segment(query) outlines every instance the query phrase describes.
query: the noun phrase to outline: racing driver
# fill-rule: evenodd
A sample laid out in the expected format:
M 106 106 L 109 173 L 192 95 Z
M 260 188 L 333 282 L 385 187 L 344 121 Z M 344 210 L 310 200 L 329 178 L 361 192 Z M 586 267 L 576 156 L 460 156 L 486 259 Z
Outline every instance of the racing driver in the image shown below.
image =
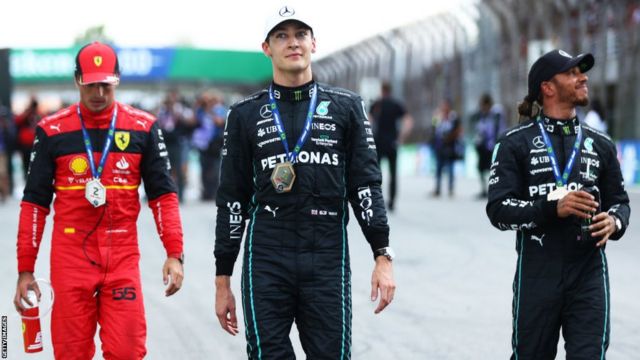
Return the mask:
M 608 263 L 605 254 L 606 241 L 620 239 L 628 226 L 630 208 L 614 144 L 607 135 L 580 124 L 575 107 L 588 105 L 587 71 L 595 64 L 592 54 L 582 54 L 574 57 L 561 50 L 554 50 L 540 57 L 532 66 L 528 76 L 528 94 L 517 110 L 527 120 L 501 137 L 494 148 L 489 185 L 487 212 L 492 224 L 501 230 L 516 230 L 517 268 L 514 280 L 512 351 L 512 359 L 555 359 L 561 328 L 564 339 L 567 359 L 604 359 L 609 342 L 610 329 Z
M 380 185 L 381 179 L 373 137 L 362 99 L 352 92 L 316 82 L 312 76 L 310 57 L 317 47 L 309 20 L 296 8 L 284 5 L 269 18 L 263 36 L 262 50 L 272 61 L 273 81 L 269 87 L 234 105 L 228 115 L 223 153 L 221 185 L 218 192 L 215 252 L 216 264 L 216 313 L 223 329 L 233 335 L 238 333 L 235 299 L 230 287 L 230 280 L 247 220 L 242 280 L 242 296 L 248 357 L 252 359 L 291 359 L 295 357 L 289 337 L 292 324 L 296 322 L 303 349 L 309 359 L 349 359 L 351 352 L 351 309 L 349 252 L 347 240 L 348 202 L 350 202 L 375 258 L 372 280 L 371 300 L 381 299 L 375 311 L 379 313 L 392 301 L 395 288 L 392 271 L 392 252 L 388 246 L 389 229 Z
M 75 81 L 80 93 L 80 102 L 39 121 L 37 129 L 20 214 L 17 242 L 18 278 L 14 304 L 19 312 L 25 310 L 21 300 L 28 303 L 27 290 L 33 288 L 38 292 L 33 273 L 47 214 L 54 194 L 54 217 L 50 266 L 51 283 L 56 295 L 52 313 L 51 332 L 55 359 L 92 359 L 95 351 L 94 336 L 99 323 L 104 359 L 142 359 L 145 355 L 146 326 L 138 262 L 139 256 L 136 223 L 140 208 L 138 188 L 143 180 L 158 232 L 167 253 L 167 258 L 162 268 L 167 297 L 180 289 L 183 277 L 182 257 L 183 247 L 182 231 L 175 186 L 169 174 L 169 162 L 161 131 L 151 115 L 115 101 L 115 89 L 120 80 L 117 55 L 110 46 L 95 41 L 81 48 L 76 57 Z

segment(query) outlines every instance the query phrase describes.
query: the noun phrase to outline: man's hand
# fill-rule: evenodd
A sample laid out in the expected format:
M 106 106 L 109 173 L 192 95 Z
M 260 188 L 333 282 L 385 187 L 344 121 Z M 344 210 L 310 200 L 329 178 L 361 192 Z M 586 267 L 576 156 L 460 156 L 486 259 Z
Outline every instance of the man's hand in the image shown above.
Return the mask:
M 184 277 L 183 266 L 181 262 L 177 259 L 172 257 L 168 257 L 165 262 L 162 269 L 163 277 L 163 283 L 168 286 L 165 291 L 165 296 L 170 296 L 176 293 L 182 286 L 182 282 Z
M 27 296 L 28 290 L 34 290 L 36 293 L 39 302 L 41 298 L 41 293 L 36 281 L 34 277 L 32 272 L 20 272 L 17 282 L 16 292 L 14 298 L 14 305 L 17 311 L 21 313 L 26 309 L 21 300 L 22 300 L 30 306 L 33 306 L 37 304 L 31 303 Z
M 615 220 L 612 215 L 605 212 L 601 212 L 592 218 L 592 223 L 589 227 L 589 230 L 593 232 L 591 234 L 593 238 L 603 237 L 596 245 L 596 247 L 600 247 L 605 245 L 611 235 L 615 233 L 616 229 Z
M 377 314 L 384 310 L 392 301 L 393 299 L 396 286 L 393 277 L 392 263 L 386 256 L 378 256 L 376 259 L 376 264 L 372 274 L 372 278 L 371 283 L 372 287 L 371 292 L 371 301 L 376 301 L 380 293 L 380 301 L 374 313 Z
M 589 212 L 596 212 L 598 205 L 598 203 L 594 201 L 594 197 L 587 192 L 579 190 L 580 191 L 572 191 L 567 193 L 563 198 L 558 201 L 557 208 L 557 214 L 559 218 L 565 218 L 571 215 L 586 219 L 590 217 Z
M 221 326 L 228 333 L 235 336 L 239 332 L 236 314 L 236 309 L 235 298 L 230 287 L 230 276 L 225 276 L 221 275 L 216 277 L 215 281 L 216 293 L 215 312 Z

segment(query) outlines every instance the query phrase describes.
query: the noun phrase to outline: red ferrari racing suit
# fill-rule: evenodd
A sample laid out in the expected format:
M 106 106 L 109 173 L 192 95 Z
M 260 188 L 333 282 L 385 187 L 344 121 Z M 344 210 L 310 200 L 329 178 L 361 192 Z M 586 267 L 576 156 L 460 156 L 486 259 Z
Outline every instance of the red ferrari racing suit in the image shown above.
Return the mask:
M 100 113 L 92 113 L 81 104 L 68 107 L 41 121 L 37 128 L 27 181 L 21 206 L 17 245 L 18 271 L 33 272 L 47 214 L 54 194 L 54 220 L 51 251 L 51 280 L 56 296 L 53 307 L 51 331 L 55 357 L 59 359 L 91 359 L 95 351 L 94 336 L 99 322 L 104 359 L 139 359 L 145 356 L 146 327 L 138 262 L 139 256 L 136 223 L 140 208 L 138 188 L 142 179 L 158 231 L 168 256 L 179 257 L 183 250 L 182 231 L 175 186 L 169 174 L 170 166 L 162 134 L 153 116 L 124 104 L 115 103 Z M 115 134 L 100 178 L 107 192 L 105 205 L 95 208 L 85 197 L 85 184 L 93 178 L 84 143 L 81 120 L 85 127 L 93 149 L 94 164 L 98 166 L 116 106 Z M 82 116 L 78 116 L 78 105 Z

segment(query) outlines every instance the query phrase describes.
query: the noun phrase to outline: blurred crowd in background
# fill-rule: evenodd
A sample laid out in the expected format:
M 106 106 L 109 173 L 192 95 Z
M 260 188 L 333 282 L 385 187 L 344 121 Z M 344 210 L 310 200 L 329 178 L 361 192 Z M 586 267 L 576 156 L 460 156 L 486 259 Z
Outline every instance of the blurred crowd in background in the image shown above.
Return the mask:
M 180 201 L 183 201 L 187 183 L 196 179 L 189 179 L 189 167 L 191 162 L 200 168 L 194 173 L 199 174 L 199 199 L 203 201 L 214 201 L 218 185 L 220 162 L 220 154 L 223 142 L 223 136 L 227 110 L 223 94 L 215 90 L 203 91 L 192 98 L 184 97 L 176 87 L 169 90 L 163 100 L 154 108 L 144 110 L 156 116 L 159 124 L 163 131 L 172 166 L 171 173 L 178 187 Z M 31 150 L 35 136 L 35 126 L 43 118 L 70 104 L 61 104 L 60 108 L 45 107 L 40 104 L 37 95 L 32 95 L 24 109 L 14 114 L 9 107 L 0 106 L 0 198 L 2 202 L 13 193 L 15 180 L 23 182 L 27 172 Z M 140 104 L 132 104 L 138 108 Z M 191 158 L 198 160 L 192 162 Z
M 153 108 L 142 109 L 156 116 L 164 135 L 172 166 L 172 175 L 177 185 L 180 201 L 184 201 L 186 188 L 192 182 L 198 185 L 198 198 L 203 201 L 214 201 L 218 186 L 221 154 L 225 122 L 228 106 L 223 93 L 217 90 L 202 91 L 194 96 L 184 96 L 176 87 L 167 91 L 163 99 Z M 416 145 L 426 149 L 430 163 L 428 172 L 435 175 L 435 186 L 430 196 L 440 197 L 442 178 L 447 177 L 446 189 L 449 196 L 454 196 L 455 190 L 456 162 L 464 161 L 469 149 L 473 149 L 471 166 L 477 169 L 479 180 L 478 198 L 486 198 L 486 184 L 492 151 L 498 136 L 506 129 L 508 121 L 502 104 L 495 103 L 490 94 L 484 93 L 478 100 L 477 108 L 472 113 L 462 114 L 452 108 L 450 99 L 444 99 L 432 114 L 428 131 Z M 13 190 L 15 180 L 22 180 L 26 173 L 35 133 L 35 126 L 40 119 L 55 112 L 60 108 L 42 107 L 36 95 L 32 95 L 24 109 L 14 114 L 9 107 L 0 106 L 0 200 L 4 201 L 11 194 L 21 195 Z M 405 110 L 389 118 L 377 116 L 374 104 L 370 115 L 378 144 L 386 141 L 381 135 L 394 134 L 389 146 L 379 146 L 382 157 L 392 177 L 386 181 L 393 181 L 391 192 L 395 193 L 395 179 L 397 168 L 397 151 L 399 146 L 405 145 L 413 126 L 413 118 L 409 124 L 402 123 Z M 607 132 L 607 120 L 600 103 L 596 98 L 580 117 L 588 125 L 602 131 Z M 395 152 L 395 157 L 384 157 L 390 151 Z M 403 100 L 395 99 L 397 103 L 404 108 Z M 141 104 L 133 103 L 133 106 L 141 108 Z M 70 105 L 61 103 L 61 108 Z M 383 87 L 391 85 L 383 82 Z M 391 97 L 390 89 L 386 96 Z M 463 124 L 470 124 L 465 129 Z
M 411 174 L 434 176 L 433 189 L 426 183 L 421 193 L 436 197 L 444 195 L 455 196 L 456 176 L 479 178 L 477 197 L 484 198 L 491 154 L 497 136 L 506 129 L 517 124 L 516 106 L 526 92 L 526 74 L 533 60 L 552 48 L 560 48 L 574 54 L 591 51 L 595 58 L 595 67 L 589 74 L 590 106 L 579 109 L 579 117 L 585 124 L 611 135 L 616 143 L 625 181 L 630 185 L 640 184 L 640 67 L 640 0 L 624 0 L 612 2 L 595 0 L 577 1 L 542 0 L 530 9 L 517 2 L 506 0 L 478 0 L 457 9 L 377 34 L 314 62 L 314 75 L 319 81 L 353 90 L 362 95 L 369 107 L 383 96 L 382 83 L 393 88 L 389 93 L 402 107 L 395 118 L 374 121 L 373 131 L 393 133 L 392 139 L 378 137 L 381 165 L 390 185 L 391 208 L 396 190 L 396 176 Z M 165 135 L 181 200 L 185 200 L 186 189 L 198 188 L 187 198 L 207 201 L 215 198 L 226 109 L 230 104 L 265 86 L 271 68 L 261 52 L 229 55 L 223 52 L 181 49 L 124 49 L 123 59 L 154 58 L 181 60 L 186 62 L 156 69 L 152 60 L 148 78 L 123 76 L 118 99 L 156 115 Z M 76 94 L 68 80 L 70 75 L 54 74 L 51 81 L 39 71 L 39 55 L 47 58 L 42 64 L 55 64 L 69 48 L 48 57 L 37 49 L 14 51 L 23 72 L 13 80 L 15 85 L 11 107 L 0 103 L 0 199 L 21 196 L 14 184 L 26 167 L 33 138 L 33 127 L 38 120 L 73 101 Z M 411 126 L 400 120 L 406 112 L 412 117 Z M 130 64 L 129 70 L 139 68 Z M 247 63 L 245 68 L 234 68 Z

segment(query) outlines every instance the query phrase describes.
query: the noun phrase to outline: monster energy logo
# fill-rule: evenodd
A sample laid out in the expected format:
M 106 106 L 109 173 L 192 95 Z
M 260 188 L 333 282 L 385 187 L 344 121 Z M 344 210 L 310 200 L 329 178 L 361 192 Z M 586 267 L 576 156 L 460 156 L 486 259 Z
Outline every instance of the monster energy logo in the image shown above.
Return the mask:
M 298 101 L 302 99 L 302 92 L 301 90 L 297 90 L 295 91 L 294 92 L 294 100 Z
M 563 126 L 563 128 L 562 128 L 565 135 L 569 135 L 570 133 L 570 127 L 568 126 Z

